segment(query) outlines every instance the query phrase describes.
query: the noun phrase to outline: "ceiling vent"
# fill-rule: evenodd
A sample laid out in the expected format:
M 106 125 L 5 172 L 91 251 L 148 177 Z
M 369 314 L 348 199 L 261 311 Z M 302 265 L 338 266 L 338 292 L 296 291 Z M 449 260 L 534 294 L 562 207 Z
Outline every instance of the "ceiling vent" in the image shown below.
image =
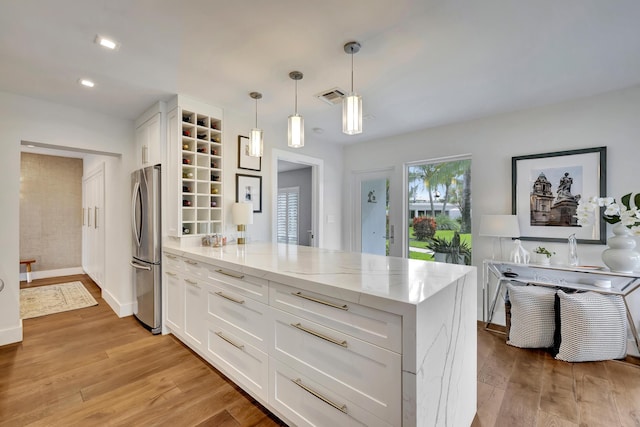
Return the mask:
M 336 87 L 328 90 L 323 91 L 315 95 L 315 97 L 326 103 L 330 105 L 334 105 L 342 103 L 342 98 L 345 96 L 346 92 L 345 90 Z

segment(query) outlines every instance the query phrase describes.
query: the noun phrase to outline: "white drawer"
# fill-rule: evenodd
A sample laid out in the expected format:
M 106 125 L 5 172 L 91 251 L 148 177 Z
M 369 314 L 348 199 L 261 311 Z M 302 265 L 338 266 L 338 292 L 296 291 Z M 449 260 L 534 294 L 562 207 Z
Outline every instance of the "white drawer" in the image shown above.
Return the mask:
M 242 340 L 263 351 L 267 351 L 266 337 L 268 333 L 267 305 L 235 292 L 233 287 L 226 286 L 215 280 L 215 284 L 209 283 L 207 286 L 207 313 L 208 318 L 215 318 L 216 322 L 220 324 L 224 324 L 226 328 L 233 331 L 234 335 L 241 337 Z
M 184 258 L 182 264 L 184 271 L 194 277 L 201 279 L 207 279 L 207 271 L 206 264 L 188 258 Z
M 297 315 L 385 348 L 401 354 L 402 345 L 401 316 L 352 303 L 308 291 L 304 291 L 278 283 L 270 282 L 269 302 L 271 306 Z
M 207 323 L 207 344 L 206 355 L 213 363 L 217 367 L 233 381 L 247 390 L 252 392 L 258 397 L 266 400 L 268 396 L 268 358 L 267 354 L 250 345 L 237 336 L 228 328 L 214 319 L 210 319 Z
M 183 263 L 183 259 L 181 257 L 171 254 L 164 252 L 164 263 L 163 268 L 166 272 L 168 270 L 176 272 L 180 272 L 184 271 Z
M 244 296 L 268 304 L 268 288 L 269 284 L 267 280 L 226 268 L 222 268 L 214 265 L 207 265 L 207 276 L 210 282 L 215 281 L 219 282 L 225 285 L 230 289 Z
M 313 381 L 291 368 L 270 357 L 269 364 L 269 402 L 272 407 L 300 427 L 309 426 L 360 427 L 364 426 L 375 427 L 388 427 L 392 425 L 384 422 L 333 391 Z
M 270 308 L 273 328 L 269 354 L 302 373 L 315 382 L 352 401 L 362 408 L 392 425 L 401 425 L 401 355 L 313 322 L 276 309 Z

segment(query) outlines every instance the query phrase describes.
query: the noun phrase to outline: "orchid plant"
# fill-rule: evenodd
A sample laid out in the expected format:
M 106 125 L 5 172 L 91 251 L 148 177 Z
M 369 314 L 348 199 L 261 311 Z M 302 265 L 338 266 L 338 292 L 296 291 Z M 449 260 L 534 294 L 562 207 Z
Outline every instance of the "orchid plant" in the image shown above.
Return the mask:
M 579 225 L 583 226 L 592 225 L 595 219 L 594 212 L 598 211 L 600 207 L 604 207 L 603 219 L 610 224 L 615 224 L 620 223 L 633 231 L 635 234 L 640 235 L 640 192 L 633 197 L 633 207 L 631 203 L 632 199 L 632 192 L 621 197 L 619 204 L 613 197 L 590 197 L 588 200 L 580 199 L 578 204 L 576 216 Z

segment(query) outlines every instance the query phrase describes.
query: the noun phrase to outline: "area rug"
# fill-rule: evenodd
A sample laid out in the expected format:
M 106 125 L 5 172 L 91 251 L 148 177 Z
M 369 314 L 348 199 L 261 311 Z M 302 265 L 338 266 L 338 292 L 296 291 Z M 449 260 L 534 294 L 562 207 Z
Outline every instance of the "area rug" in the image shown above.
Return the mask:
M 21 289 L 20 296 L 21 318 L 26 319 L 93 306 L 98 304 L 80 281 L 74 282 Z

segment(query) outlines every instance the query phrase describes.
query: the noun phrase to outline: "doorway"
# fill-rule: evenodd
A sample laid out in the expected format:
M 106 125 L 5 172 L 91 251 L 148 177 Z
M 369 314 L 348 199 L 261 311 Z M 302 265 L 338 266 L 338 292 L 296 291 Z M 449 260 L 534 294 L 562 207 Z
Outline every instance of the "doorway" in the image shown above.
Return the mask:
M 322 197 L 323 167 L 323 160 L 286 151 L 273 149 L 272 170 L 276 171 L 272 192 L 277 200 L 273 204 L 273 222 L 272 231 L 273 241 L 283 243 L 310 246 L 321 247 L 323 234 L 321 219 L 323 214 Z
M 471 228 L 471 156 L 456 156 L 448 158 L 435 159 L 409 163 L 405 165 L 406 208 L 405 213 L 408 225 L 405 231 L 407 244 L 406 251 L 408 258 L 462 264 L 471 264 L 472 237 Z
M 352 223 L 354 232 L 352 239 L 353 250 L 357 252 L 385 255 L 389 255 L 389 245 L 393 227 L 389 223 L 390 206 L 389 202 L 390 196 L 389 192 L 391 176 L 393 169 L 354 172 L 352 195 L 353 193 L 352 209 L 354 214 Z

